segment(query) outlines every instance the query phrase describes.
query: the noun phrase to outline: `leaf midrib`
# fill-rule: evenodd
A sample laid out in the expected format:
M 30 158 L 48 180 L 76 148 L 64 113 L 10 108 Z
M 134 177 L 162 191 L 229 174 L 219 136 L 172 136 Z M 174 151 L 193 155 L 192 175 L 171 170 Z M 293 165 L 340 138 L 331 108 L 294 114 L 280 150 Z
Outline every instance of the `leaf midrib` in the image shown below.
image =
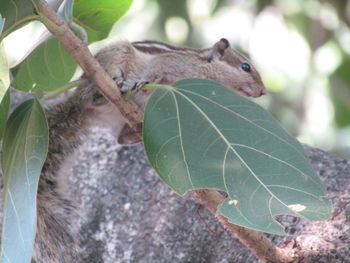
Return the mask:
M 178 123 L 179 138 L 180 142 L 181 149 L 183 157 L 183 160 L 185 164 L 188 176 L 189 181 L 192 187 L 193 189 L 194 187 L 193 182 L 191 176 L 188 165 L 186 157 L 185 152 L 183 145 L 182 133 L 180 120 L 179 115 L 179 110 L 178 103 L 176 97 L 174 93 L 171 93 L 174 99 L 174 103 L 175 103 L 177 117 Z

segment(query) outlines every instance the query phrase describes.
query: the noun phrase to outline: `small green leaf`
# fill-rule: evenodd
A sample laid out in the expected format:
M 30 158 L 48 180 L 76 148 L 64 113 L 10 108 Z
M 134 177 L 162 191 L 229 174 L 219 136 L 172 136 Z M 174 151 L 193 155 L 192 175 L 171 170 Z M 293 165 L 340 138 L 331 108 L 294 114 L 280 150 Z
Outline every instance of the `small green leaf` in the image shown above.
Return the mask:
M 150 162 L 165 182 L 180 195 L 191 189 L 204 188 L 212 188 L 224 191 L 229 195 L 219 209 L 218 213 L 228 217 L 230 222 L 249 228 L 276 234 L 284 234 L 283 228 L 274 219 L 274 215 L 285 214 L 303 217 L 310 220 L 322 220 L 331 217 L 331 203 L 322 199 L 325 194 L 325 190 L 318 176 L 313 170 L 301 145 L 281 127 L 271 115 L 258 105 L 214 82 L 208 80 L 191 79 L 181 81 L 157 90 L 153 93 L 146 107 L 144 123 L 144 143 L 146 152 Z
M 3 135 L 6 125 L 7 120 L 10 107 L 10 94 L 8 90 L 5 94 L 5 95 L 0 103 L 0 142 L 2 139 Z
M 32 99 L 21 104 L 11 115 L 6 126 L 3 143 L 3 152 L 2 165 L 4 177 L 4 217 L 1 242 L 1 249 L 0 262 L 6 262 L 19 263 L 30 262 L 32 253 L 36 229 L 36 197 L 39 177 L 46 155 L 48 147 L 48 127 L 45 115 L 40 103 L 36 100 Z
M 46 41 L 34 50 L 25 60 L 25 61 L 15 68 L 13 72 L 15 76 L 12 86 L 16 89 L 27 92 L 32 92 L 37 89 L 41 89 L 48 92 L 51 92 L 65 84 L 72 78 L 76 68 L 76 63 L 63 46 L 58 42 L 56 38 L 51 39 Z
M 74 4 L 73 15 L 73 21 L 83 27 L 87 31 L 89 39 L 89 43 L 102 39 L 107 37 L 112 26 L 117 21 L 126 13 L 130 6 L 133 0 L 106 0 L 102 1 L 88 0 L 76 0 Z

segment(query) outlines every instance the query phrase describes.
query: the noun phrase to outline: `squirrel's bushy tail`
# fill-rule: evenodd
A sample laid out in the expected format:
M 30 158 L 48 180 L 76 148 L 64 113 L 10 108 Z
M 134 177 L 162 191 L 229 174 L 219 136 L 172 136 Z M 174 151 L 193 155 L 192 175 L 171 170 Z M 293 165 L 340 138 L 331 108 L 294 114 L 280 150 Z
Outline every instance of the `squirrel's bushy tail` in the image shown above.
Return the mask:
M 62 177 L 67 176 L 67 172 L 65 168 L 67 162 L 71 162 L 72 155 L 78 146 L 82 144 L 82 138 L 87 126 L 87 121 L 83 106 L 84 99 L 79 92 L 75 92 L 68 100 L 47 110 L 47 115 L 49 127 L 49 147 L 47 157 L 40 176 L 37 200 L 37 232 L 33 256 L 36 262 L 45 263 L 67 263 L 78 262 L 80 252 L 79 243 L 80 242 L 76 227 L 74 228 L 72 222 L 74 218 L 78 216 L 77 209 L 69 196 L 69 191 L 65 188 L 63 182 L 67 179 Z

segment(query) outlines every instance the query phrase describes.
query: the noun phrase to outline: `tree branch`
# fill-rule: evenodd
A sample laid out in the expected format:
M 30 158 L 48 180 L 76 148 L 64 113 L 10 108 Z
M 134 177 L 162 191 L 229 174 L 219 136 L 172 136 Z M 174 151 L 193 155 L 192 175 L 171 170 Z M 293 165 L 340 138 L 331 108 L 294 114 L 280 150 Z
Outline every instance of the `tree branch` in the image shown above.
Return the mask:
M 198 190 L 191 190 L 196 199 L 212 213 L 228 232 L 235 235 L 240 241 L 243 244 L 251 250 L 254 255 L 263 262 L 270 263 L 285 263 L 292 262 L 294 259 L 293 251 L 290 249 L 283 249 L 277 247 L 260 232 L 229 223 L 228 219 L 221 215 L 217 215 L 216 212 L 219 206 L 223 202 L 225 198 L 219 193 L 215 190 L 207 189 L 202 189 Z
M 65 21 L 59 17 L 55 11 L 47 4 L 45 0 L 39 0 L 40 10 L 37 11 L 57 26 L 63 30 L 58 31 L 51 28 L 49 24 L 45 24 L 50 32 L 57 37 L 57 38 L 81 67 L 86 75 L 90 80 L 109 101 L 118 108 L 125 120 L 132 129 L 137 129 L 139 123 L 143 122 L 143 113 L 133 101 L 127 101 L 122 98 L 120 90 L 116 84 L 96 60 L 89 50 L 86 44 L 74 34 Z

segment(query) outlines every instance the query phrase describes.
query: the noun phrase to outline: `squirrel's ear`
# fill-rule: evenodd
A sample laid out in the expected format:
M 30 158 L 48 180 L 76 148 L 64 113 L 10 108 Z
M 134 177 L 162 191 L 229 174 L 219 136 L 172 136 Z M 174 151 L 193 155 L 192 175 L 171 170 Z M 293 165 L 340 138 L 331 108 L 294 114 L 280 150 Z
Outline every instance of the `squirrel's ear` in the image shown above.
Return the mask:
M 219 55 L 222 56 L 226 49 L 230 47 L 230 44 L 228 40 L 224 38 L 220 39 L 213 47 L 213 53 L 221 54 Z
M 230 47 L 230 44 L 228 40 L 224 38 L 223 38 L 214 44 L 214 45 L 210 50 L 208 58 L 208 62 L 209 62 L 214 58 L 219 58 L 223 56 L 226 49 Z

